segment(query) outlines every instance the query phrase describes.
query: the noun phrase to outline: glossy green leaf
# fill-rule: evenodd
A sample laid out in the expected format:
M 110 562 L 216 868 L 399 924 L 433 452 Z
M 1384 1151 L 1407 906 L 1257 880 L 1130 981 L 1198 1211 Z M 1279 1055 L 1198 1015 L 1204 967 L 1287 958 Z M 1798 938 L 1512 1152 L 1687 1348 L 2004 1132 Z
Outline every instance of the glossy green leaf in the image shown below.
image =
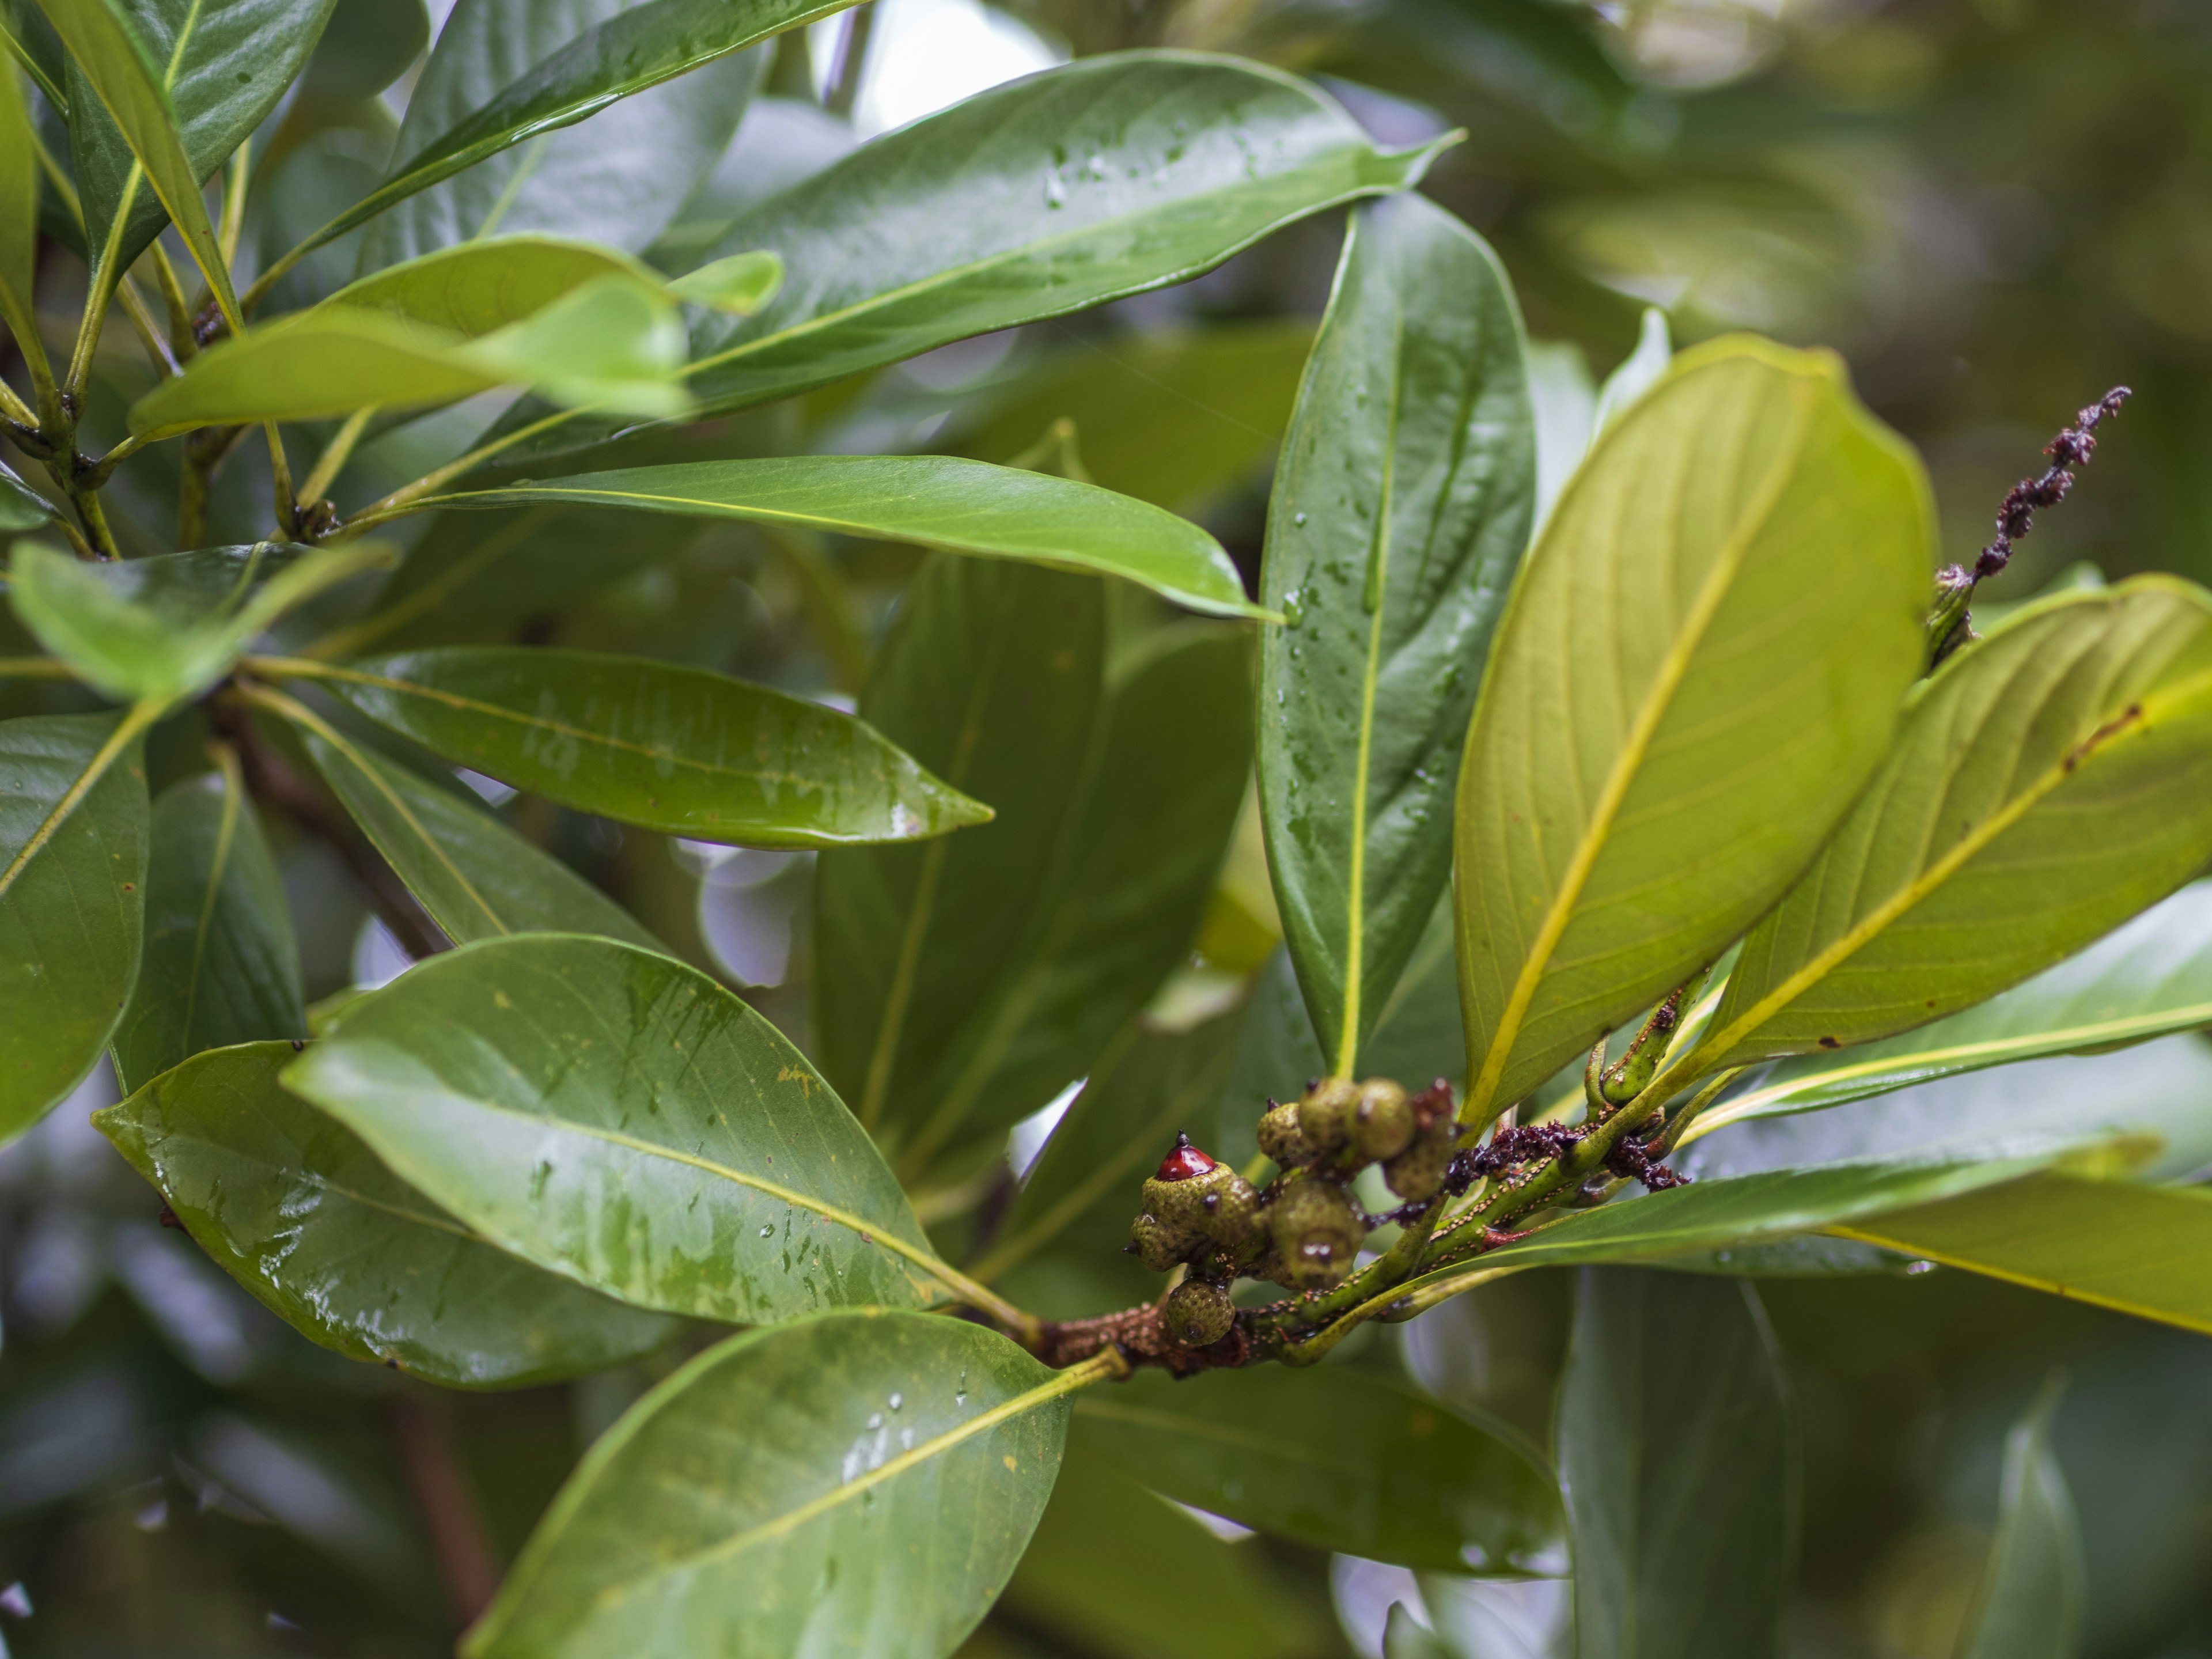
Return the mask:
M 1575 1325 L 1556 1418 L 1557 1459 L 1572 1529 L 1577 1659 L 1771 1659 L 1782 1650 L 1782 1618 L 1793 1586 L 1796 1509 L 1794 1433 L 1780 1352 L 1756 1293 L 1747 1281 L 1624 1270 L 1584 1269 L 1578 1280 Z
M 2076 1300 L 2203 1333 L 2212 1333 L 2212 1194 L 2196 1188 L 2145 1187 L 2128 1182 L 2090 1180 L 2054 1172 L 1999 1188 L 1832 1227 L 1841 1236 Z
M 248 641 L 288 610 L 329 587 L 390 562 L 391 549 L 377 543 L 362 543 L 309 554 L 266 543 L 252 549 L 206 550 L 138 561 L 88 562 L 34 544 L 16 548 L 9 571 L 9 598 L 18 617 L 42 644 L 96 689 L 120 700 L 151 699 L 164 703 L 200 691 L 228 671 Z
M 1396 155 L 1380 153 L 1341 107 L 1308 85 L 1253 63 L 1189 53 L 1133 52 L 1096 57 L 994 88 L 886 136 L 737 219 L 714 253 L 770 249 L 782 256 L 787 280 L 775 299 L 753 319 L 705 318 L 693 330 L 691 389 L 709 413 L 755 406 L 880 367 L 956 339 L 1056 315 L 1200 275 L 1284 224 L 1352 198 L 1405 189 L 1419 180 L 1437 146 Z M 570 449 L 611 434 L 615 425 L 572 422 L 514 456 Z M 514 432 L 544 412 L 526 405 L 501 426 Z
M 1181 623 L 1139 635 L 1107 624 L 1108 593 L 1095 580 L 1011 564 L 942 559 L 914 582 L 861 701 L 861 714 L 955 786 L 993 802 L 994 822 L 932 847 L 826 853 L 817 866 L 817 1018 L 825 1070 L 910 1176 L 959 1134 L 1001 1131 L 1077 1078 L 1189 949 L 1238 811 L 1249 757 L 1249 653 L 1241 631 L 1214 623 Z
M 450 20 L 426 70 L 422 124 L 403 126 L 395 161 L 380 185 L 307 239 L 295 255 L 323 245 L 426 190 L 525 143 L 552 135 L 612 105 L 708 64 L 768 36 L 842 9 L 844 0 L 648 0 L 646 3 L 603 9 L 579 33 L 569 18 L 550 9 L 483 3 L 461 8 L 459 28 Z M 507 216 L 493 216 L 504 186 L 519 189 L 532 168 L 527 153 L 498 175 L 485 173 L 488 196 L 461 191 L 427 211 L 422 225 L 403 222 L 364 252 L 372 267 L 503 228 Z M 714 89 L 733 130 L 738 112 L 728 85 Z M 559 222 L 517 220 L 512 228 L 560 228 Z M 656 223 L 625 245 L 642 247 L 661 227 Z M 667 201 L 668 213 L 687 195 L 696 175 Z M 580 155 L 591 139 L 562 147 L 567 155 Z M 441 115 L 452 123 L 441 129 L 428 124 Z M 609 186 L 622 174 L 600 174 Z
M 1887 748 L 1899 700 L 1918 672 L 1933 532 L 1926 480 L 1910 450 L 1856 403 L 1836 359 L 1737 338 L 1691 351 L 1601 439 L 1540 532 L 1497 634 L 1461 771 L 1455 836 L 1461 976 L 1470 1052 L 1467 1120 L 1485 1122 L 1711 958 L 1780 896 L 1847 808 Z
M 2027 1155 L 1997 1160 L 1841 1164 L 1698 1181 L 1693 1185 L 1573 1212 L 1546 1223 L 1524 1239 L 1492 1249 L 1464 1264 L 1434 1270 L 1398 1286 L 1390 1317 L 1407 1317 L 1499 1275 L 1534 1267 L 1658 1262 L 1735 1246 L 1759 1244 L 1858 1223 L 1858 1219 L 2017 1180 L 2053 1162 L 2062 1152 L 2043 1145 Z M 2075 1142 L 2085 1157 L 2098 1157 L 2094 1133 Z
M 595 934 L 654 950 L 665 948 L 623 908 L 558 860 L 533 846 L 489 814 L 328 729 L 307 734 L 307 745 L 326 783 L 441 930 L 459 944 L 526 933 L 552 932 Z
M 430 19 L 422 0 L 337 0 L 301 82 L 301 96 L 320 101 L 371 98 L 405 74 L 430 42 Z
M 1048 474 L 939 456 L 810 456 L 701 462 L 617 471 L 431 498 L 433 506 L 493 507 L 532 503 L 605 506 L 693 517 L 731 519 L 909 543 L 981 557 L 1015 559 L 1124 577 L 1192 610 L 1223 616 L 1264 615 L 1247 601 L 1234 566 L 1216 540 L 1204 530 L 1148 503 Z
M 95 1063 L 131 994 L 140 963 L 149 812 L 140 744 L 143 721 L 125 714 L 25 717 L 0 723 L 0 1141 L 27 1129 L 72 1089 Z
M 1053 1373 L 1003 1338 L 961 1321 L 859 1310 L 738 1336 L 699 1356 L 640 1401 L 595 1445 L 562 1488 L 485 1614 L 461 1644 L 465 1659 L 630 1659 L 647 1653 L 866 1654 L 875 1659 L 942 1659 L 981 1618 L 1018 1560 L 1050 1493 L 1066 1431 L 1068 1393 L 1088 1380 L 1080 1371 Z
M 470 337 L 481 337 L 534 314 L 585 284 L 605 277 L 627 277 L 644 287 L 659 286 L 658 276 L 641 262 L 599 244 L 540 233 L 503 235 L 434 252 L 357 279 L 320 303 L 315 310 L 349 308 L 381 312 Z
M 1946 1077 L 1811 1113 L 1735 1123 L 1682 1149 L 1673 1162 L 1698 1178 L 1855 1162 L 1963 1159 L 2015 1156 L 2103 1135 L 2155 1141 L 2162 1148 L 2130 1172 L 2138 1180 L 2184 1180 L 2212 1164 L 2212 1048 L 2192 1036 L 2180 1036 L 2106 1056 L 2049 1058 L 1996 1071 Z
M 2059 1391 L 2049 1386 L 2007 1437 L 1997 1528 L 1983 1578 L 1954 1650 L 1955 1659 L 2075 1659 L 2081 1650 L 2088 1588 L 2081 1534 L 2072 1497 L 2051 1443 Z
M 2099 1052 L 2212 1024 L 2212 883 L 2199 882 L 2181 890 L 2081 953 L 1984 1003 L 1898 1036 L 1834 1053 L 1825 1052 L 1784 1060 L 1697 1118 L 1685 1139 L 1692 1140 L 1734 1124 L 1832 1106 L 1948 1076 L 2057 1054 Z
M 1358 209 L 1277 475 L 1269 512 L 1261 599 L 1288 621 L 1261 635 L 1257 761 L 1269 864 L 1287 945 L 1330 1068 L 1348 1076 L 1443 892 L 1452 865 L 1451 807 L 1460 753 L 1491 638 L 1528 538 L 1534 484 L 1534 440 L 1518 317 L 1504 271 L 1487 246 L 1448 212 L 1410 194 Z
M 1000 1603 L 1026 1626 L 1054 1633 L 1103 1659 L 1291 1659 L 1321 1650 L 1312 1628 L 1304 1627 L 1260 1553 L 1224 1541 L 1100 1458 L 1072 1448 L 1060 1468 L 1049 1503 Z
M 1316 1547 L 1419 1568 L 1509 1574 L 1559 1570 L 1563 1522 L 1553 1481 L 1509 1431 L 1473 1421 L 1363 1371 L 1335 1367 L 1296 1371 L 1271 1366 L 1206 1372 L 1182 1381 L 1145 1370 L 1121 1386 L 1078 1401 L 1071 1445 L 1103 1456 L 1164 1496 Z
M 0 52 L 0 320 L 23 351 L 42 349 L 34 303 L 40 181 L 29 106 L 14 61 Z M 0 515 L 9 514 L 13 505 L 12 472 L 0 486 Z M 0 528 L 30 528 L 0 516 Z
M 17 532 L 38 529 L 55 518 L 55 509 L 46 498 L 31 488 L 3 463 L 0 463 L 0 532 Z
M 678 1322 L 614 1303 L 498 1250 L 392 1175 L 356 1135 L 280 1088 L 276 1073 L 295 1057 L 291 1042 L 264 1042 L 200 1054 L 94 1116 L 94 1124 L 161 1194 L 194 1240 L 252 1294 L 309 1338 L 356 1359 L 380 1363 L 451 1386 L 495 1389 L 553 1381 L 619 1364 L 658 1347 L 676 1332 Z
M 329 690 L 379 723 L 473 769 L 586 811 L 695 839 L 766 847 L 817 848 L 927 838 L 988 820 L 989 810 L 938 779 L 866 721 L 807 700 L 708 672 L 643 659 L 540 647 L 452 647 L 365 660 L 348 668 L 319 671 Z
M 201 1051 L 265 1039 L 304 1038 L 307 1033 L 301 969 L 282 879 L 252 805 L 236 779 L 212 773 L 183 780 L 163 793 L 152 810 L 141 973 L 131 1001 L 112 1039 L 112 1056 L 120 1085 L 127 1094 Z
M 284 1084 L 358 1133 L 393 1172 L 504 1249 L 637 1305 L 732 1322 L 763 1322 L 839 1305 L 921 1306 L 943 1294 L 934 1257 L 897 1184 L 855 1121 L 797 1049 L 760 1015 L 707 976 L 670 958 L 609 940 L 542 933 L 486 942 L 437 956 L 346 1007 L 331 1033 L 287 1071 Z
M 588 281 L 520 321 L 478 338 L 381 310 L 325 305 L 277 320 L 201 353 L 183 374 L 161 383 L 131 407 L 131 428 L 142 436 L 166 436 L 213 424 L 334 418 L 359 410 L 447 403 L 502 385 L 535 386 L 558 400 L 669 415 L 690 408 L 687 398 L 668 377 L 680 362 L 681 336 L 672 301 L 625 273 Z
M 669 290 L 681 299 L 740 317 L 754 314 L 772 298 L 784 279 L 781 258 L 771 252 L 747 252 L 729 255 L 692 270 L 668 283 Z
M 1677 1073 L 1884 1037 L 1978 1002 L 2051 967 L 2180 886 L 2212 857 L 2212 596 L 2175 579 L 2147 576 L 2103 591 L 2072 592 L 2014 615 L 1977 646 L 1954 657 L 1916 693 L 1893 750 L 1828 847 L 1747 942 L 1710 1029 Z
M 174 224 L 234 326 L 240 315 L 231 279 L 201 196 L 202 185 L 270 109 L 313 47 L 331 0 L 264 0 L 216 7 L 202 27 L 201 6 L 182 0 L 125 9 L 118 0 L 38 0 L 70 55 L 71 142 L 96 269 L 120 273 L 160 229 L 164 214 Z M 140 205 L 140 198 L 149 188 L 159 209 Z
M 1091 340 L 1055 352 L 973 421 L 933 440 L 932 447 L 1005 464 L 1030 450 L 1060 419 L 1073 422 L 1085 469 L 1092 483 L 1182 513 L 1200 507 L 1255 475 L 1286 430 L 1315 331 L 1309 319 L 1268 319 Z

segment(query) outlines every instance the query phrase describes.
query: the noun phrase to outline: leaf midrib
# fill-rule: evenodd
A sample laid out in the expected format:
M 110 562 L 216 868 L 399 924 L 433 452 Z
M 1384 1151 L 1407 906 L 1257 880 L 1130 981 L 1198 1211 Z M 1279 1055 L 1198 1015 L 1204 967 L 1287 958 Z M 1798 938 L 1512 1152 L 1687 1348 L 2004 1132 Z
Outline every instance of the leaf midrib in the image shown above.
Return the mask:
M 1610 834 L 1611 827 L 1696 652 L 1740 571 L 1741 561 L 1778 505 L 1805 446 L 1812 422 L 1814 387 L 1802 379 L 1790 382 L 1790 426 L 1741 522 L 1714 561 L 1682 626 L 1669 646 L 1640 704 L 1519 975 L 1462 1109 L 1462 1116 L 1486 1115 L 1537 990 Z

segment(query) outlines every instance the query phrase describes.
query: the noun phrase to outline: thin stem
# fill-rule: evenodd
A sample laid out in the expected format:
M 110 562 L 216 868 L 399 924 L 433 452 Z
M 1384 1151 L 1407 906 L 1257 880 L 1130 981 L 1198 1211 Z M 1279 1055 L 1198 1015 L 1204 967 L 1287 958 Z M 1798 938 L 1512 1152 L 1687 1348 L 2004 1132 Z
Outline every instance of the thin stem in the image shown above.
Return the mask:
M 149 258 L 155 274 L 157 289 L 162 296 L 168 319 L 169 334 L 173 349 L 180 362 L 197 352 L 198 340 L 193 308 L 185 297 L 172 261 L 158 239 L 149 248 Z
M 359 410 L 349 418 L 320 455 L 314 466 L 300 486 L 299 498 L 311 506 L 325 499 L 337 477 L 348 460 L 375 411 L 374 405 Z
M 298 534 L 298 499 L 295 492 L 283 443 L 276 421 L 263 422 L 271 461 L 275 515 L 279 534 L 289 538 Z
M 1321 1325 L 1317 1334 L 1285 1347 L 1279 1357 L 1285 1364 L 1304 1366 L 1318 1362 L 1349 1332 L 1339 1316 L 1354 1311 L 1402 1281 L 1413 1272 L 1444 1211 L 1442 1195 L 1431 1200 L 1422 1214 L 1407 1225 L 1389 1251 L 1314 1304 L 1292 1306 L 1290 1317 L 1310 1330 Z
M 178 511 L 178 541 L 181 548 L 189 550 L 198 545 L 204 529 L 205 511 L 212 476 L 247 428 L 235 426 L 219 428 L 204 428 L 190 434 L 185 440 Z
M 849 12 L 835 71 L 823 103 L 829 112 L 842 117 L 851 116 L 864 79 L 877 9 L 873 3 L 863 3 Z
M 94 488 L 71 478 L 65 487 L 82 523 L 87 542 L 87 552 L 80 555 L 100 561 L 112 561 L 121 557 Z
M 226 176 L 220 225 L 218 228 L 218 243 L 225 264 L 234 266 L 241 233 L 251 174 L 251 138 L 234 150 Z
M 167 377 L 181 373 L 181 367 L 168 339 L 163 336 L 137 283 L 126 276 L 118 285 L 118 292 L 126 314 L 156 373 Z
M 84 488 L 95 492 L 105 486 L 121 463 L 146 447 L 151 441 L 148 436 L 142 434 L 126 437 L 83 471 Z
M 27 431 L 37 432 L 40 424 L 39 416 L 3 381 L 0 381 L 0 414 Z M 26 353 L 27 362 L 30 354 Z
M 78 404 L 98 343 L 118 276 L 112 257 L 102 257 L 96 262 L 62 391 L 65 405 Z M 115 239 L 111 236 L 111 251 Z M 118 227 L 124 216 L 118 215 Z
M 349 532 L 358 532 L 374 526 L 434 504 L 424 500 L 431 492 L 515 444 L 589 411 L 587 406 L 560 410 L 470 452 L 447 465 L 436 470 L 378 500 L 349 520 L 344 529 Z
M 0 678 L 46 678 L 58 679 L 76 678 L 75 674 L 66 665 L 57 659 L 40 657 L 0 658 Z

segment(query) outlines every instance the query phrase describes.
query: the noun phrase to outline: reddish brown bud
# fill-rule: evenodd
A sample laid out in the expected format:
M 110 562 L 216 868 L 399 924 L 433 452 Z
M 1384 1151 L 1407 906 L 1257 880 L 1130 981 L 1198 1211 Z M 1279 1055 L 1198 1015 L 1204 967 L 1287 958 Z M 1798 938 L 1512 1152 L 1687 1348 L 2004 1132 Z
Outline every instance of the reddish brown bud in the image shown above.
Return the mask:
M 1218 1167 L 1217 1161 L 1194 1146 L 1186 1133 L 1179 1132 L 1174 1149 L 1164 1158 L 1156 1173 L 1156 1179 L 1164 1182 L 1175 1182 L 1195 1178 Z

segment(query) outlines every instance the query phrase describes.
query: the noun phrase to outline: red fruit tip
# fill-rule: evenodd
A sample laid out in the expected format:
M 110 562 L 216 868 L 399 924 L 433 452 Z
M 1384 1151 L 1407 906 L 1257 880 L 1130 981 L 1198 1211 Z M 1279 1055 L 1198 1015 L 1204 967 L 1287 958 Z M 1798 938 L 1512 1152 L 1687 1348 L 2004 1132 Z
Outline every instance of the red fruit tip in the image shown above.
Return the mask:
M 1218 1166 L 1216 1161 L 1192 1144 L 1187 1133 L 1179 1131 L 1175 1148 L 1164 1158 L 1156 1173 L 1156 1178 L 1163 1182 L 1172 1182 L 1197 1177 Z

